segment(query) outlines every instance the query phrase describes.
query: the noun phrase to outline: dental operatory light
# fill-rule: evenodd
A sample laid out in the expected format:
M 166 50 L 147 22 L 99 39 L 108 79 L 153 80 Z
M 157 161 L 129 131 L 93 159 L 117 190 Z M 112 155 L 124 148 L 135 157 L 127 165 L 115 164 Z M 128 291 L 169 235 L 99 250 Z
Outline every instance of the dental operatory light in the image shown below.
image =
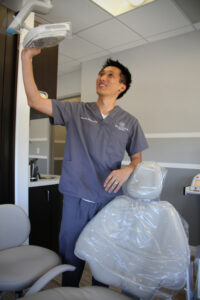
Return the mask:
M 71 34 L 71 23 L 67 22 L 63 23 L 51 24 L 44 24 L 34 28 L 29 31 L 25 37 L 23 43 L 24 48 L 44 48 L 56 46 L 58 43 L 65 39 L 66 35 L 70 36 Z
M 105 10 L 114 16 L 117 16 L 127 12 L 144 5 L 154 1 L 156 0 L 90 0 L 92 1 Z
M 16 34 L 20 33 L 21 28 L 25 28 L 29 30 L 24 39 L 23 44 L 24 48 L 43 48 L 55 46 L 57 45 L 68 36 L 71 37 L 71 23 L 69 22 L 60 23 L 52 24 L 43 24 L 36 27 L 32 29 L 28 28 L 23 24 L 25 20 L 31 12 L 34 12 L 43 14 L 47 14 L 51 10 L 53 6 L 50 0 L 27 0 L 25 4 L 15 17 L 11 24 L 9 26 L 7 30 L 7 34 Z

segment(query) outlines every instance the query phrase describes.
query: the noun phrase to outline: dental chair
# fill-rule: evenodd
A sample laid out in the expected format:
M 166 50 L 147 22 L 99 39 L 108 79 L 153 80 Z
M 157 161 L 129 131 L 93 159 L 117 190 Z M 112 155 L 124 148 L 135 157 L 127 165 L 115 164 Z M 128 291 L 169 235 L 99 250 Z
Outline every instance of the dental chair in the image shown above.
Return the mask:
M 153 162 L 142 162 L 136 168 L 133 174 L 129 178 L 124 187 L 124 195 L 117 197 L 101 210 L 98 214 L 85 228 L 82 232 L 76 244 L 75 254 L 80 258 L 88 262 L 95 279 L 106 284 L 121 287 L 124 292 L 142 299 L 153 299 L 157 297 L 170 298 L 185 286 L 190 262 L 190 254 L 188 242 L 180 216 L 174 207 L 168 201 L 159 201 L 163 185 L 163 181 L 166 175 L 166 169 Z
M 76 244 L 75 253 L 79 258 L 87 261 L 95 279 L 105 284 L 121 288 L 120 292 L 115 291 L 108 288 L 93 286 L 80 288 L 64 287 L 46 290 L 27 297 L 27 300 L 42 300 L 46 299 L 65 300 L 119 300 L 142 299 L 172 299 L 175 292 L 183 288 L 186 284 L 187 274 L 190 262 L 190 255 L 187 237 L 184 230 L 179 214 L 171 204 L 165 201 L 159 201 L 165 175 L 165 169 L 152 162 L 145 162 L 138 165 L 124 187 L 124 195 L 117 197 L 107 205 L 89 222 L 80 235 Z
M 0 298 L 2 300 L 7 292 L 15 292 L 15 296 L 23 295 L 23 290 L 31 287 L 27 292 L 27 295 L 38 291 L 42 288 L 53 278 L 59 274 L 67 270 L 71 271 L 75 269 L 73 266 L 67 265 L 61 265 L 61 259 L 57 254 L 50 250 L 42 247 L 22 244 L 28 239 L 30 231 L 30 222 L 28 217 L 22 208 L 18 206 L 10 204 L 4 204 L 0 206 L 0 293 L 1 291 Z

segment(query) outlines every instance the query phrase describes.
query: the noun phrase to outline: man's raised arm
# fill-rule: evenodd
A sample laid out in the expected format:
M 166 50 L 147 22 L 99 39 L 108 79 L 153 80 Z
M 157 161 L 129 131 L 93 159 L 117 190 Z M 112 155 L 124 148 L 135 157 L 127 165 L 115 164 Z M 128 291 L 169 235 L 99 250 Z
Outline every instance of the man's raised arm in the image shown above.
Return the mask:
M 52 103 L 50 99 L 46 99 L 42 98 L 36 85 L 33 73 L 32 58 L 37 55 L 40 54 L 41 50 L 42 49 L 38 49 L 34 48 L 35 49 L 23 49 L 22 52 L 21 56 L 22 60 L 22 68 L 23 78 L 26 95 L 27 95 L 28 105 L 36 110 L 37 110 L 49 116 L 53 116 Z

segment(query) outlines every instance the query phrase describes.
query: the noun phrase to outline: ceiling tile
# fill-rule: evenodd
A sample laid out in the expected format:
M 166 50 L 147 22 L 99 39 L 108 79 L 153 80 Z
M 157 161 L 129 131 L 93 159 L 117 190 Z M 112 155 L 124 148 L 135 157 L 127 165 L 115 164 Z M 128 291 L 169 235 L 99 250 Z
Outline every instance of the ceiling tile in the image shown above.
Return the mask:
M 191 24 L 190 26 L 186 26 L 169 32 L 164 33 L 149 37 L 148 40 L 149 42 L 150 40 L 150 42 L 164 39 L 172 37 L 186 33 L 191 32 L 195 30 L 193 26 Z
M 200 22 L 195 24 L 194 25 L 197 30 L 200 30 Z
M 58 76 L 61 76 L 67 73 L 76 71 L 80 69 L 81 65 L 81 63 L 77 61 L 73 61 L 63 64 L 59 64 L 58 67 Z
M 116 47 L 109 49 L 110 52 L 114 53 L 118 52 L 132 48 L 143 45 L 147 43 L 148 42 L 143 39 L 136 41 L 126 44 Z
M 63 74 L 80 68 L 81 62 L 108 55 L 155 41 L 175 36 L 195 30 L 200 30 L 200 24 L 199 22 L 200 14 L 199 10 L 200 6 L 200 0 L 156 0 L 153 2 L 117 17 L 112 16 L 90 0 L 52 0 L 53 8 L 48 15 L 36 14 L 36 19 L 43 23 L 57 23 L 67 21 L 71 21 L 73 34 L 72 39 L 66 39 L 60 43 L 59 50 L 59 74 Z M 2 4 L 9 7 L 14 10 L 18 10 L 24 0 L 0 0 Z
M 190 25 L 190 21 L 182 13 L 172 1 L 168 0 L 158 0 L 156 1 L 136 9 L 128 13 L 122 15 L 117 18 L 137 32 L 141 34 L 143 37 L 147 37 L 165 32 L 189 25 Z
M 60 51 L 60 47 L 59 46 L 58 59 L 58 64 L 64 64 L 69 62 L 72 61 L 72 58 L 69 57 L 61 53 L 63 52 Z
M 51 23 L 64 22 L 68 21 L 72 22 L 72 32 L 75 33 L 79 31 L 99 23 L 112 18 L 112 16 L 96 5 L 88 0 L 52 0 L 53 7 L 49 14 L 43 15 L 37 14 L 41 18 Z
M 80 59 L 78 59 L 82 62 L 94 59 L 100 57 L 105 56 L 110 54 L 110 51 L 102 51 L 95 54 L 91 55 L 89 55 Z
M 39 24 L 54 23 L 59 23 L 57 22 L 51 22 L 45 19 L 45 16 L 40 15 L 36 14 L 35 15 L 35 21 L 39 23 Z
M 12 10 L 17 11 L 21 9 L 23 5 L 23 1 L 21 0 L 13 0 L 15 1 L 11 0 L 0 0 L 0 3 L 5 6 L 11 9 Z
M 72 39 L 65 39 L 60 45 L 60 52 L 74 59 L 78 59 L 83 57 L 97 53 L 101 51 L 102 51 L 102 49 L 80 38 L 75 35 L 73 35 Z
M 113 47 L 121 45 L 125 43 L 126 43 L 140 39 L 140 36 L 135 33 L 130 29 L 126 26 L 117 20 L 113 19 L 105 22 L 101 24 L 95 26 L 91 28 L 78 33 L 78 36 L 90 41 L 95 44 L 105 49 L 113 48 Z
M 187 16 L 191 21 L 192 23 L 196 23 L 200 21 L 200 1 L 198 0 L 174 0 L 177 4 Z

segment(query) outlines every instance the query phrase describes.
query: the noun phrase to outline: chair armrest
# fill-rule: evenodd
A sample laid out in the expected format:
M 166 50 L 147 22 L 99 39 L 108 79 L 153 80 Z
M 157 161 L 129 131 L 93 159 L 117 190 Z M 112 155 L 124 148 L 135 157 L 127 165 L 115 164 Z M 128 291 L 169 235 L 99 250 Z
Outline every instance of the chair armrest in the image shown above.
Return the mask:
M 53 268 L 46 273 L 37 280 L 30 288 L 24 296 L 28 296 L 38 292 L 42 289 L 54 278 L 58 275 L 66 271 L 74 271 L 75 269 L 75 267 L 71 265 L 65 264 L 61 265 L 59 265 Z

